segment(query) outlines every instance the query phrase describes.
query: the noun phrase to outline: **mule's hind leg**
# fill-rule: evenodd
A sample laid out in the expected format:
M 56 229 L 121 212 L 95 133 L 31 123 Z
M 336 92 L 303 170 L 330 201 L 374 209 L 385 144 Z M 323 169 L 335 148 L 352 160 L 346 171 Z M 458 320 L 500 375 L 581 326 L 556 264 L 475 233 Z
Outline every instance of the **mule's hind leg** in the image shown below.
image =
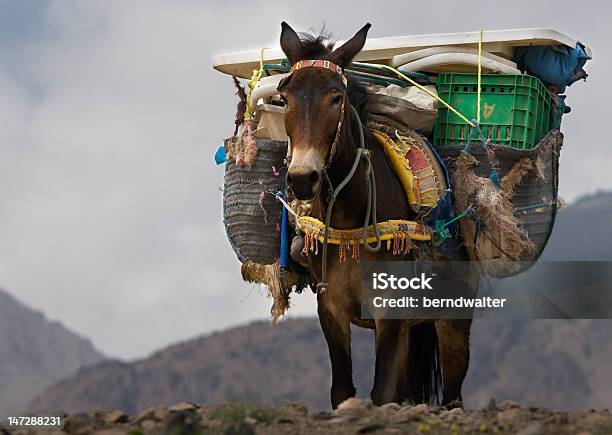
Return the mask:
M 376 405 L 380 405 L 397 400 L 398 387 L 398 383 L 400 379 L 400 369 L 401 351 L 400 340 L 402 337 L 402 325 L 400 320 L 376 320 L 376 350 L 375 373 L 374 383 L 371 395 L 372 402 Z
M 352 366 L 350 342 L 350 320 L 347 312 L 340 307 L 333 304 L 329 297 L 329 291 L 326 292 L 318 295 L 318 313 L 319 319 L 328 347 L 331 362 L 332 370 L 331 403 L 334 409 L 345 400 L 356 395 L 356 390 L 353 383 L 352 374 Z
M 435 326 L 438 338 L 440 361 L 442 367 L 443 389 L 443 396 L 442 405 L 444 406 L 455 403 L 460 404 L 462 401 L 461 389 L 468 369 L 469 359 L 469 339 L 471 323 L 471 319 L 458 319 L 454 320 L 439 320 L 435 321 Z

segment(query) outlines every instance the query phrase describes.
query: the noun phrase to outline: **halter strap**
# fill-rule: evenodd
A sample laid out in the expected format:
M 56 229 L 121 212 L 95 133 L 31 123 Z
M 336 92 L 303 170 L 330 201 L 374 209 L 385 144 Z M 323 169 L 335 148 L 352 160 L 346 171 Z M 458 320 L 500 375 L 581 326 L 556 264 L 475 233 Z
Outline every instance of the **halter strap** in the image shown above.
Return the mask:
M 338 75 L 343 83 L 345 90 L 341 105 L 339 121 L 336 130 L 335 136 L 331 146 L 329 157 L 325 169 L 329 166 L 336 152 L 337 146 L 341 135 L 345 111 L 345 106 L 347 97 L 346 95 L 346 91 L 348 84 L 347 77 L 345 76 L 343 68 L 336 64 L 328 60 L 318 59 L 313 59 L 309 60 L 302 60 L 298 61 L 292 65 L 288 75 L 292 75 L 296 71 L 305 68 L 321 68 L 326 69 Z
M 334 73 L 339 75 L 345 87 L 347 86 L 347 79 L 344 73 L 343 68 L 336 64 L 327 60 L 318 59 L 314 60 L 301 60 L 292 65 L 289 74 L 291 74 L 297 70 L 305 68 L 314 67 L 327 69 Z

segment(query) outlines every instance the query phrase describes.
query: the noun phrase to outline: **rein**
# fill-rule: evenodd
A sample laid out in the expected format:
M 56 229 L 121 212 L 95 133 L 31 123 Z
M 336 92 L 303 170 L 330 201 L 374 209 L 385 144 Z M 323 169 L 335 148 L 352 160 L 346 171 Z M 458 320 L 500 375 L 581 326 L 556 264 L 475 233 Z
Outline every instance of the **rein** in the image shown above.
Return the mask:
M 332 210 L 337 197 L 342 189 L 347 185 L 354 175 L 361 159 L 364 158 L 366 162 L 367 205 L 363 230 L 363 244 L 366 249 L 371 252 L 377 252 L 382 246 L 380 234 L 377 223 L 376 204 L 376 186 L 374 173 L 371 162 L 371 151 L 365 147 L 365 143 L 362 123 L 356 110 L 349 102 L 349 106 L 351 110 L 350 114 L 356 119 L 359 133 L 359 145 L 351 169 L 347 175 L 337 187 L 332 192 L 328 200 L 328 204 L 326 213 L 323 246 L 321 280 L 317 285 L 317 291 L 324 292 L 329 284 L 326 280 L 327 276 L 327 261 L 329 232 Z M 376 244 L 372 247 L 367 240 L 368 236 L 367 232 L 368 222 L 371 220 L 376 239 Z M 326 178 L 330 186 L 333 187 L 326 172 L 331 162 L 331 154 L 330 161 L 324 169 Z

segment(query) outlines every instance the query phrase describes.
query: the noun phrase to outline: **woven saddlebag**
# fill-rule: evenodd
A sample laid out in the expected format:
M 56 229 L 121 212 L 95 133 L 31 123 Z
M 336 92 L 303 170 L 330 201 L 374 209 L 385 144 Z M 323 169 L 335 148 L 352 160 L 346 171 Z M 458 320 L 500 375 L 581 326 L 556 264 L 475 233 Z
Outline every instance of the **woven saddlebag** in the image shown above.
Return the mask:
M 481 261 L 485 275 L 500 278 L 516 275 L 528 269 L 539 257 L 544 250 L 553 228 L 558 207 L 559 156 L 564 136 L 556 129 L 546 135 L 533 150 L 521 150 L 503 146 L 471 144 L 468 151 L 464 145 L 445 146 L 437 149 L 449 168 L 453 186 L 453 203 L 457 216 L 473 206 L 470 216 L 459 220 L 459 228 L 471 260 Z M 493 183 L 491 179 L 493 165 L 500 183 Z
M 251 168 L 239 167 L 233 158 L 227 161 L 224 179 L 223 202 L 223 212 L 225 229 L 230 243 L 239 260 L 243 263 L 248 260 L 261 264 L 272 264 L 279 257 L 280 245 L 280 230 L 282 211 L 282 205 L 270 192 L 285 191 L 285 158 L 287 151 L 287 142 L 268 139 L 256 138 L 258 154 Z M 232 143 L 229 138 L 225 143 L 226 148 Z

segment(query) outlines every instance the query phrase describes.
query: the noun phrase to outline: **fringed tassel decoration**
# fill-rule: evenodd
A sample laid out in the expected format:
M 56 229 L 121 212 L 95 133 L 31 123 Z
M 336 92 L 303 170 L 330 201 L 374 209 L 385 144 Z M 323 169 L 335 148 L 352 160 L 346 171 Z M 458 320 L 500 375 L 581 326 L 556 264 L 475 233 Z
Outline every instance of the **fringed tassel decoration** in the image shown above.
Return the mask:
M 245 124 L 243 164 L 248 169 L 250 169 L 254 163 L 256 159 L 258 151 L 257 145 L 255 139 L 253 135 L 253 121 L 250 117 Z

